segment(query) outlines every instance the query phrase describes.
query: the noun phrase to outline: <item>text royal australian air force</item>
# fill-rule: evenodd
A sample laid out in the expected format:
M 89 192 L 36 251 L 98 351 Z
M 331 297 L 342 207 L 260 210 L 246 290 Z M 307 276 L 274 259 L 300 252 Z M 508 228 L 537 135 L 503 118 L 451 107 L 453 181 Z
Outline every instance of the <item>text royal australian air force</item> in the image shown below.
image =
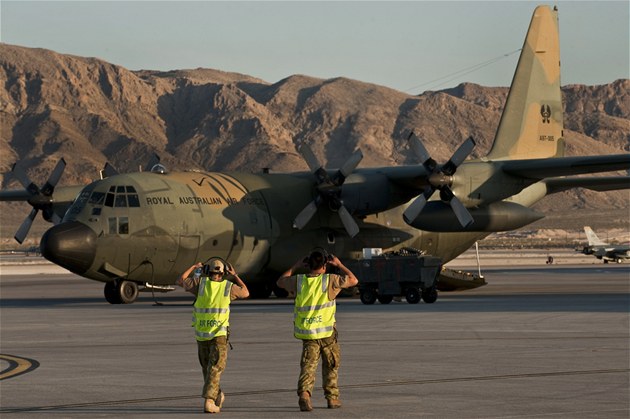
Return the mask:
M 172 194 L 166 195 L 145 196 L 145 201 L 148 206 L 152 206 L 173 205 L 177 204 L 181 205 L 210 206 L 252 205 L 257 206 L 264 205 L 263 199 L 259 197 L 245 195 L 241 197 L 225 196 L 220 196 L 216 194 L 216 189 L 209 188 L 210 195 L 185 195 L 173 196 Z M 204 183 L 203 182 L 193 181 L 199 186 Z
M 173 199 L 181 205 L 215 205 L 219 206 L 238 205 L 238 204 L 245 205 L 262 205 L 264 201 L 260 198 L 250 197 L 244 197 L 240 199 L 229 197 L 223 198 L 216 196 L 201 197 L 199 196 L 180 196 Z M 146 204 L 151 206 L 168 205 L 174 205 L 175 203 L 171 196 L 154 196 L 150 197 L 146 197 Z

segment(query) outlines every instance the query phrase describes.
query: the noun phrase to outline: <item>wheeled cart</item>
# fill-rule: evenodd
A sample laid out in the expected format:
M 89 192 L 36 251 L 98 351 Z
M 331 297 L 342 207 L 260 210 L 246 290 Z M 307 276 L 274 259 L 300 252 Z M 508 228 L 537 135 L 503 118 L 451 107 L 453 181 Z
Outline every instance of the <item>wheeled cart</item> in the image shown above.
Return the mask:
M 414 249 L 403 249 L 403 250 L 360 259 L 353 262 L 351 269 L 360 281 L 358 285 L 361 301 L 365 304 L 372 304 L 377 300 L 383 304 L 388 304 L 396 297 L 404 297 L 408 303 L 415 304 L 422 300 L 426 303 L 434 303 L 437 299 L 437 284 L 441 267 L 441 258 L 425 255 Z

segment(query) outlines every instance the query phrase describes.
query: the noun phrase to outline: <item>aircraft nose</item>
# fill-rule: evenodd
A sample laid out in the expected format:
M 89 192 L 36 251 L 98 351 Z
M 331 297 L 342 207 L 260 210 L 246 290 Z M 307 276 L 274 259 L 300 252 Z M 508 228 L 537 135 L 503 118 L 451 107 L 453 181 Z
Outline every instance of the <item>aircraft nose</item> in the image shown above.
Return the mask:
M 54 226 L 45 232 L 40 243 L 40 249 L 43 256 L 50 261 L 69 270 L 77 274 L 82 274 L 86 272 L 92 264 L 96 254 L 96 233 L 82 223 L 75 221 L 71 221 Z

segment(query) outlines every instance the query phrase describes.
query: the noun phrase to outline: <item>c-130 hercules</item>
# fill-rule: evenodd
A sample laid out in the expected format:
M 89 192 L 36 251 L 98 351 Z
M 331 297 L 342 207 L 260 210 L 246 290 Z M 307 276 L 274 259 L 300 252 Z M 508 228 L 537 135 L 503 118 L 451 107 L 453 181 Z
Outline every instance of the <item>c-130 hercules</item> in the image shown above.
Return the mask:
M 55 187 L 66 164 L 62 159 L 41 190 L 22 174 L 17 174 L 26 191 L 0 191 L 0 200 L 27 200 L 34 208 L 16 234 L 17 241 L 22 242 L 38 210 L 42 210 L 46 219 L 57 223 L 42 236 L 41 251 L 45 258 L 79 275 L 105 283 L 105 298 L 111 303 L 131 303 L 137 298 L 139 286 L 146 290 L 169 290 L 179 275 L 193 263 L 214 256 L 228 260 L 248 281 L 250 288 L 268 295 L 268 285 L 293 262 L 317 245 L 344 259 L 355 257 L 364 248 L 383 248 L 384 252 L 410 246 L 442 259 L 445 264 L 491 233 L 518 229 L 544 216 L 528 207 L 549 194 L 580 186 L 600 191 L 629 188 L 628 177 L 559 177 L 564 176 L 629 169 L 630 154 L 564 158 L 563 124 L 557 11 L 543 5 L 535 9 L 494 141 L 487 157 L 465 161 L 475 145 L 473 138 L 465 141 L 446 164 L 436 163 L 413 133 L 408 142 L 418 158 L 418 165 L 375 168 L 357 168 L 362 156 L 359 150 L 338 170 L 325 170 L 305 144 L 298 148 L 311 169 L 311 173 L 263 174 L 205 172 L 169 172 L 157 164 L 152 171 L 122 174 L 107 169 L 109 176 L 83 187 Z

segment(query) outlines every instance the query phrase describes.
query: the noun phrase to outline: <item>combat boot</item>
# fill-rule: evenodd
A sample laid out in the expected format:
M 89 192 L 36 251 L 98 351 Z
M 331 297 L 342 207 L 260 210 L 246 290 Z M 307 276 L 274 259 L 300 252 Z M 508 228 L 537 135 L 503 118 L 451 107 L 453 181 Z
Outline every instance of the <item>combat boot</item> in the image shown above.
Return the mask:
M 210 398 L 206 398 L 205 401 L 204 408 L 204 412 L 209 413 L 218 413 L 220 412 L 220 408 L 216 405 L 214 400 Z
M 327 406 L 329 409 L 333 409 L 340 408 L 341 406 L 341 401 L 338 399 L 327 399 Z
M 300 411 L 311 411 L 313 410 L 311 402 L 310 394 L 307 392 L 302 392 L 299 396 L 299 403 Z
M 225 400 L 225 395 L 220 389 L 219 394 L 215 400 L 215 403 L 217 407 L 222 408 L 223 404 Z

